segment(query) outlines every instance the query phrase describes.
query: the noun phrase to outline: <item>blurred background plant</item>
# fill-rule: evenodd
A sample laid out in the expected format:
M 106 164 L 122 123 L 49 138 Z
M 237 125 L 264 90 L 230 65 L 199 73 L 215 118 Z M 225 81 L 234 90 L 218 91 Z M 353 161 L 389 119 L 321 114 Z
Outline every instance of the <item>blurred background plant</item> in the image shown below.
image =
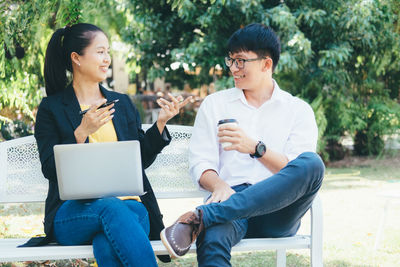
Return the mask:
M 345 136 L 354 140 L 354 152 L 359 155 L 379 155 L 384 151 L 385 137 L 399 133 L 400 117 L 400 85 L 400 2 L 396 0 L 334 0 L 326 1 L 300 0 L 274 1 L 250 0 L 198 0 L 194 1 L 182 0 L 123 0 L 101 1 L 90 0 L 10 1 L 5 0 L 0 3 L 1 14 L 0 21 L 0 91 L 0 120 L 4 125 L 16 119 L 16 112 L 22 114 L 24 122 L 34 123 L 34 111 L 43 95 L 44 82 L 42 73 L 45 47 L 53 31 L 57 28 L 78 22 L 87 22 L 97 24 L 107 32 L 112 40 L 124 43 L 128 47 L 124 56 L 131 81 L 145 92 L 154 91 L 153 80 L 162 77 L 175 91 L 187 88 L 205 88 L 205 94 L 233 86 L 233 82 L 222 60 L 226 54 L 226 41 L 235 30 L 253 22 L 260 22 L 272 27 L 280 37 L 282 45 L 282 54 L 274 76 L 281 87 L 311 104 L 315 112 L 320 134 L 318 150 L 325 160 L 335 160 L 343 158 L 348 152 L 342 141 Z M 190 124 L 194 119 L 198 105 L 193 105 L 173 122 Z
M 115 21 L 121 21 L 124 16 L 113 15 L 118 13 L 116 9 L 119 6 L 115 3 L 109 6 L 107 2 L 70 0 L 54 1 L 42 1 L 38 0 L 26 1 L 10 1 L 6 0 L 0 2 L 0 107 L 0 129 L 4 139 L 20 137 L 31 133 L 35 118 L 34 112 L 44 95 L 44 86 L 43 69 L 46 46 L 51 35 L 55 29 L 83 21 L 90 21 L 111 30 L 120 26 Z M 110 17 L 116 20 L 105 19 L 100 16 L 105 9 Z

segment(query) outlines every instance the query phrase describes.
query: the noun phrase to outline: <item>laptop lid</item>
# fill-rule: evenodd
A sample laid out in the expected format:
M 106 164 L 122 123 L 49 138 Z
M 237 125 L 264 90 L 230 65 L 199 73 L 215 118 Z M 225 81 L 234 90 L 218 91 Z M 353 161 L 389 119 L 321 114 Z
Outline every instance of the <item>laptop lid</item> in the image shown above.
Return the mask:
M 139 196 L 144 194 L 140 148 L 140 142 L 136 140 L 132 141 L 127 141 L 96 143 L 54 145 L 54 153 L 60 198 L 63 200 L 84 199 L 100 198 L 105 197 L 134 195 Z

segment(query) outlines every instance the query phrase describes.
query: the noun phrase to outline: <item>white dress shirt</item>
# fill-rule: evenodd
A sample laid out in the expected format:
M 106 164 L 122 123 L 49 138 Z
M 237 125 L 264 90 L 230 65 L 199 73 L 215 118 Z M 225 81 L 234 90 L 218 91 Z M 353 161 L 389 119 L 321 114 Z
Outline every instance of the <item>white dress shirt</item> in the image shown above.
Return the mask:
M 316 152 L 318 130 L 312 108 L 304 101 L 280 89 L 274 80 L 274 89 L 271 98 L 258 108 L 249 105 L 242 90 L 237 88 L 233 88 L 217 92 L 206 97 L 202 103 L 197 114 L 189 147 L 189 155 L 190 175 L 199 186 L 199 180 L 203 172 L 209 169 L 216 171 L 220 178 L 232 186 L 244 183 L 254 184 L 271 176 L 272 172 L 256 159 L 237 151 L 224 151 L 218 141 L 217 130 L 217 122 L 222 119 L 236 119 L 240 128 L 250 137 L 255 140 L 265 142 L 267 149 L 286 155 L 290 162 L 300 154 L 307 151 Z

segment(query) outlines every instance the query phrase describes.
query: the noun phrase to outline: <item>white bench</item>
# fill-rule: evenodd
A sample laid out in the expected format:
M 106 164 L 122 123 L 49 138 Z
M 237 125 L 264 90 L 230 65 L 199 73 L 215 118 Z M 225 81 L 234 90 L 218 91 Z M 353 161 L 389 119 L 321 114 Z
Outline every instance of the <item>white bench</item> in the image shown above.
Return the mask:
M 36 202 L 44 202 L 46 197 L 48 184 L 42 173 L 35 140 L 33 136 L 29 136 L 0 143 L 0 204 L 9 203 Z M 168 128 L 173 139 L 170 145 L 166 147 L 153 164 L 146 171 L 157 197 L 167 199 L 200 197 L 205 195 L 196 189 L 188 175 L 188 142 L 191 135 L 192 127 L 169 125 Z M 277 266 L 286 266 L 286 249 L 310 249 L 311 266 L 322 266 L 322 206 L 318 195 L 313 203 L 311 210 L 311 227 L 309 235 L 297 235 L 293 237 L 283 238 L 244 239 L 234 247 L 232 251 L 247 251 L 276 250 L 277 258 Z M 0 262 L 5 262 L 93 258 L 92 246 L 87 245 L 77 246 L 67 246 L 51 245 L 39 247 L 17 248 L 17 246 L 23 244 L 27 239 L 0 239 Z M 168 253 L 160 241 L 151 241 L 156 256 Z M 195 244 L 189 252 L 196 252 Z M 151 125 L 143 125 L 146 130 Z

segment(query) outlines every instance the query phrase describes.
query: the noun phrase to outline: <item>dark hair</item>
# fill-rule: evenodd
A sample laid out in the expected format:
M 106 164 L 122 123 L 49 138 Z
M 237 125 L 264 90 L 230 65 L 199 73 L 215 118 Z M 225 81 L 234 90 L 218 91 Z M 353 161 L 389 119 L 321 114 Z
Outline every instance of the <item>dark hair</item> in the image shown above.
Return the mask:
M 96 32 L 104 32 L 98 27 L 92 24 L 81 23 L 70 26 L 70 27 L 60 28 L 54 32 L 48 44 L 46 52 L 44 68 L 44 73 L 46 93 L 48 96 L 60 91 L 64 90 L 68 82 L 66 70 L 72 72 L 71 52 L 75 52 L 82 55 L 85 48 L 89 46 Z
M 260 57 L 268 56 L 272 58 L 273 64 L 273 71 L 278 63 L 280 56 L 281 47 L 279 38 L 276 34 L 271 28 L 259 23 L 254 23 L 248 25 L 245 27 L 238 30 L 234 33 L 232 35 L 228 41 L 228 52 L 231 53 L 246 52 L 251 51 L 255 53 Z

